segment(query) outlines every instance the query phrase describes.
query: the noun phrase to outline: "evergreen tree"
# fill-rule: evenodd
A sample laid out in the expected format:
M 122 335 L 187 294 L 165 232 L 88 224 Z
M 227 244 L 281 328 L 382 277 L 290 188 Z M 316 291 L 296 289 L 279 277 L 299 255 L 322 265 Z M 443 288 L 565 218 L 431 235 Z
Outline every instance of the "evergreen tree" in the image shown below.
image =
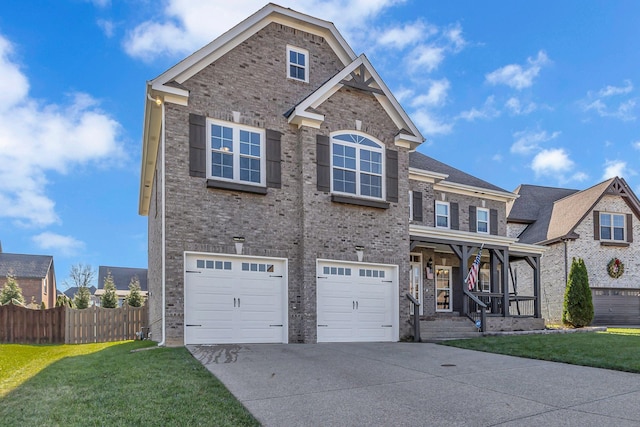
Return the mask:
M 0 305 L 8 304 L 13 298 L 21 303 L 24 303 L 24 298 L 22 294 L 22 291 L 16 279 L 14 274 L 10 272 L 6 277 L 6 281 L 3 288 L 0 292 Z
M 571 325 L 577 328 L 588 326 L 594 318 L 594 310 L 591 291 L 589 284 L 588 275 L 583 259 L 579 258 L 573 258 L 572 264 L 569 275 L 567 286 L 565 291 L 562 318 L 563 323 Z
M 109 270 L 106 278 L 105 276 L 104 283 L 104 293 L 101 297 L 101 306 L 105 308 L 118 308 L 118 299 L 116 291 L 116 287 L 112 276 Z
M 74 296 L 74 303 L 76 308 L 81 309 L 85 309 L 89 307 L 91 294 L 89 290 L 86 286 L 80 286 L 77 293 Z
M 74 306 L 73 300 L 68 297 L 64 294 L 62 294 L 57 296 L 56 300 L 55 307 L 66 306 L 73 308 Z
M 134 307 L 140 307 L 145 303 L 141 294 L 141 289 L 139 280 L 137 276 L 133 276 L 131 280 L 129 286 L 129 293 L 125 299 L 125 301 L 129 306 Z

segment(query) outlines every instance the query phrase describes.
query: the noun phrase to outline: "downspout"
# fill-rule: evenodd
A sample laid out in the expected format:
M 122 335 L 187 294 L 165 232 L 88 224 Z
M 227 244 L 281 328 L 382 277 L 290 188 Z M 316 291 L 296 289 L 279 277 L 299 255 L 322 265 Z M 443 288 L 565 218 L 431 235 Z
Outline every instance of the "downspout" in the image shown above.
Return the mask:
M 563 239 L 564 249 L 564 259 L 565 263 L 564 274 L 565 275 L 564 282 L 565 287 L 566 287 L 568 280 L 568 244 L 567 246 L 568 239 Z
M 165 105 L 162 101 L 161 108 L 162 113 L 161 124 L 161 139 L 160 143 L 161 157 L 161 191 L 162 195 L 161 212 L 161 266 L 162 276 L 161 280 L 162 286 L 162 340 L 157 346 L 165 346 L 166 336 L 166 218 L 166 199 L 165 176 Z

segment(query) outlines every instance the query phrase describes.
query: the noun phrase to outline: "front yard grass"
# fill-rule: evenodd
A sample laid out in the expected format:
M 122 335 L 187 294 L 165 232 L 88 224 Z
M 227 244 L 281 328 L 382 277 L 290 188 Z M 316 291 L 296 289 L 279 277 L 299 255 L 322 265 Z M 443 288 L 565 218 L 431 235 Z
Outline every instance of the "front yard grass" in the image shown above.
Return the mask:
M 147 425 L 168 426 L 255 426 L 260 425 L 225 387 L 183 348 L 158 348 L 134 352 L 130 351 L 156 345 L 148 341 L 75 345 L 34 345 L 0 344 L 0 424 L 4 426 L 137 426 Z
M 606 332 L 593 332 L 558 334 L 543 334 L 492 336 L 463 340 L 454 340 L 442 342 L 441 344 L 474 350 L 558 362 L 637 373 L 640 373 L 640 329 L 609 328 Z

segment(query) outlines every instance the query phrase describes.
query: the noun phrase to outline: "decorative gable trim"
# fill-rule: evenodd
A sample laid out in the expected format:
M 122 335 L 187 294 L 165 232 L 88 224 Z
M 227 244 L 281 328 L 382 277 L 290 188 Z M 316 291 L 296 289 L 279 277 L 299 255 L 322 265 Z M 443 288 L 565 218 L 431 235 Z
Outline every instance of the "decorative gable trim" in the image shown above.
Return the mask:
M 308 125 L 318 129 L 324 120 L 324 116 L 308 111 L 316 109 L 344 86 L 356 88 L 373 94 L 397 127 L 399 132 L 394 139 L 395 145 L 415 150 L 425 139 L 377 73 L 365 55 L 361 55 L 335 75 L 323 85 L 288 112 L 288 122 L 300 126 Z

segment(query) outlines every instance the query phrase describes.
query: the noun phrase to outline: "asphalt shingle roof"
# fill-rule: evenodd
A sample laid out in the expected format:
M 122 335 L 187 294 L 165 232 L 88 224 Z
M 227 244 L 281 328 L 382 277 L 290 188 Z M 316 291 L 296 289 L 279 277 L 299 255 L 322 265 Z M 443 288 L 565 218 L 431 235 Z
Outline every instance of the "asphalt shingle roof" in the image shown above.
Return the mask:
M 109 270 L 114 281 L 117 290 L 128 291 L 130 282 L 133 276 L 137 276 L 140 282 L 141 290 L 146 291 L 148 290 L 147 281 L 147 269 L 139 268 L 111 267 L 109 266 L 99 266 L 98 279 L 98 289 L 104 289 L 104 280 L 107 276 Z
M 0 279 L 7 276 L 10 272 L 17 277 L 26 278 L 45 278 L 53 262 L 53 257 L 45 255 L 32 255 L 22 254 L 0 253 Z
M 438 161 L 430 157 L 416 151 L 410 153 L 409 158 L 409 167 L 419 169 L 426 171 L 439 173 L 448 175 L 445 181 L 479 188 L 509 193 L 509 191 L 501 188 L 446 164 Z

